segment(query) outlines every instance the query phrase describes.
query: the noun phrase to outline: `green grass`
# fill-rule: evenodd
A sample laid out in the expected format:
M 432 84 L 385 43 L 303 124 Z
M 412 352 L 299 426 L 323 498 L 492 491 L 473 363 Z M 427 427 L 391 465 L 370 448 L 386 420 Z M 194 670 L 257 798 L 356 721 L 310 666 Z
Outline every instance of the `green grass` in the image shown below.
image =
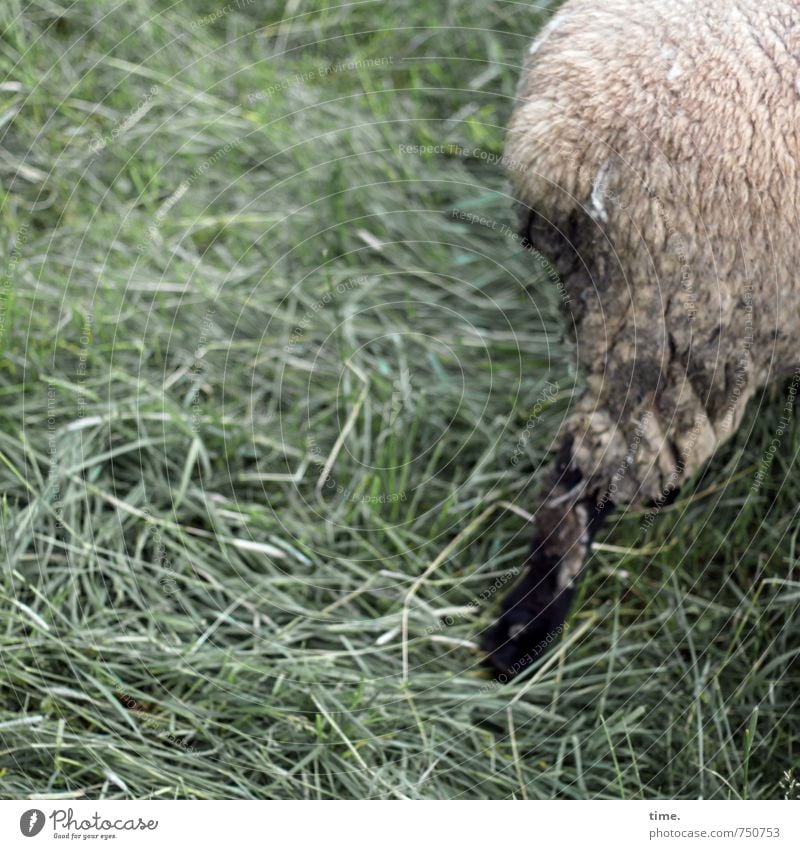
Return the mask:
M 3 493 L 0 619 L 0 795 L 72 798 L 471 798 L 773 798 L 785 795 L 800 751 L 798 512 L 800 431 L 793 417 L 759 491 L 750 488 L 785 406 L 785 392 L 775 386 L 753 404 L 743 428 L 699 480 L 642 532 L 643 512 L 622 514 L 603 536 L 562 644 L 517 682 L 497 687 L 484 676 L 475 647 L 508 578 L 525 557 L 541 466 L 579 381 L 555 290 L 511 235 L 515 223 L 499 157 L 522 55 L 550 11 L 544 5 L 399 2 L 244 4 L 208 23 L 218 4 L 14 2 L 3 4 L 0 170 L 3 260 L 0 344 L 0 489 Z M 443 152 L 401 153 L 400 145 L 448 146 Z

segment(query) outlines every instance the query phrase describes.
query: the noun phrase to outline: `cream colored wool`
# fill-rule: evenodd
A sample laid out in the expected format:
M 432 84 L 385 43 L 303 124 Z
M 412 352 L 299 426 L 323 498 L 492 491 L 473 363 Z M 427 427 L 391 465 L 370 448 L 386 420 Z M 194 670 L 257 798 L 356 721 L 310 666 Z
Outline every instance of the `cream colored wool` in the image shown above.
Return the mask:
M 505 146 L 508 170 L 533 245 L 554 261 L 569 295 L 579 360 L 588 388 L 563 428 L 588 490 L 621 504 L 660 498 L 693 474 L 736 429 L 747 401 L 764 382 L 791 373 L 799 363 L 797 323 L 800 316 L 800 244 L 797 219 L 800 116 L 800 4 L 749 0 L 568 0 L 531 47 Z

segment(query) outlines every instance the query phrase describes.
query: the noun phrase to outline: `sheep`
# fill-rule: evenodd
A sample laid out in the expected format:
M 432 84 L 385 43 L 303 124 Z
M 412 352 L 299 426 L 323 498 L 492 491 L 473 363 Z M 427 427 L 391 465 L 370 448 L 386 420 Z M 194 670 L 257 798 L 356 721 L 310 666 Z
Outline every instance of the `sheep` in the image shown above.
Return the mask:
M 614 506 L 665 504 L 737 429 L 749 398 L 769 381 L 789 375 L 798 365 L 794 328 L 800 314 L 800 245 L 796 238 L 800 157 L 800 6 L 785 0 L 640 0 L 567 0 L 531 46 L 507 134 L 505 160 L 527 245 L 552 259 L 567 292 L 578 360 L 586 385 L 557 435 L 561 449 L 549 480 L 549 492 L 536 516 L 536 536 L 524 575 L 503 603 L 501 615 L 484 640 L 495 674 L 510 675 L 525 669 L 539 646 L 560 631 L 597 527 Z

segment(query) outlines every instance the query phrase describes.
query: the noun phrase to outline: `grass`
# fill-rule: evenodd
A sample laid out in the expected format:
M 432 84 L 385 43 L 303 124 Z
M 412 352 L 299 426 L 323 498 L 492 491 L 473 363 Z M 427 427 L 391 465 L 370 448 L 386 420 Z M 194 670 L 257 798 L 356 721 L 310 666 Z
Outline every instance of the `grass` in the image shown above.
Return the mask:
M 0 619 L 0 795 L 63 798 L 779 798 L 795 792 L 800 735 L 798 518 L 800 429 L 793 414 L 760 487 L 752 487 L 786 404 L 786 388 L 773 387 L 753 403 L 741 431 L 676 503 L 649 520 L 642 511 L 621 513 L 603 536 L 562 643 L 519 680 L 499 687 L 484 676 L 475 647 L 527 546 L 541 466 L 579 382 L 554 287 L 519 246 L 499 157 L 522 55 L 551 8 L 513 3 L 234 4 L 222 15 L 211 2 L 10 2 L 2 8 L 2 288 L 0 292 L 0 487 L 3 493 Z

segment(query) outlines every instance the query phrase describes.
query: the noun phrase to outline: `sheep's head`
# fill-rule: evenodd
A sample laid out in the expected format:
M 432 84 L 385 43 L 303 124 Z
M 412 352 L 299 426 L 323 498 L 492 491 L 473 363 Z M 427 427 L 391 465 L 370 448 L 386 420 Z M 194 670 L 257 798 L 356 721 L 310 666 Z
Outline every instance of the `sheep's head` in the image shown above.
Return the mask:
M 488 654 L 488 660 L 496 677 L 501 681 L 507 680 L 524 671 L 552 645 L 565 628 L 565 620 L 573 593 L 572 588 L 558 592 L 558 564 L 548 564 L 533 554 L 524 574 L 504 600 L 502 613 L 486 634 L 484 641 L 484 647 Z
M 498 679 L 510 678 L 525 670 L 553 644 L 565 630 L 565 620 L 583 567 L 589 553 L 591 537 L 598 528 L 603 518 L 614 505 L 607 499 L 599 499 L 586 491 L 581 473 L 573 463 L 561 463 L 557 466 L 555 482 L 536 516 L 537 536 L 522 575 L 502 603 L 502 613 L 485 635 L 484 647 L 488 654 L 488 659 Z

